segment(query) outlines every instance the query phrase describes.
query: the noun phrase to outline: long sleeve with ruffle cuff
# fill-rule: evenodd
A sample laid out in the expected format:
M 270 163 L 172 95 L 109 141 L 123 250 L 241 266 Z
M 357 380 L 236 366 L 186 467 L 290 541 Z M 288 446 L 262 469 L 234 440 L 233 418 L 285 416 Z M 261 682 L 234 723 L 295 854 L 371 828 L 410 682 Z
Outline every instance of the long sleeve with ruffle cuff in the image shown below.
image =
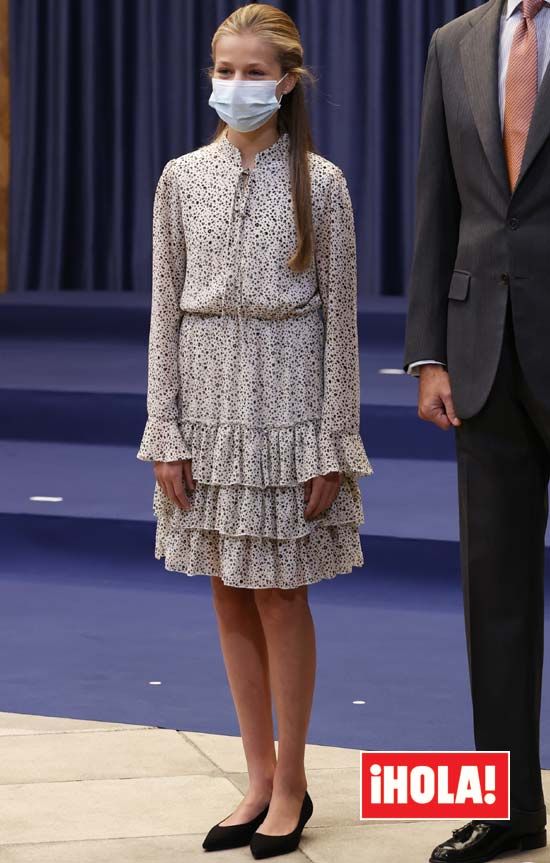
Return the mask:
M 158 181 L 154 197 L 152 239 L 152 296 L 148 354 L 147 420 L 137 457 L 142 460 L 172 461 L 190 458 L 189 449 L 184 442 L 179 425 L 179 380 L 178 351 L 179 329 L 182 314 L 180 303 L 185 277 L 186 265 L 186 248 L 180 198 L 173 170 L 174 160 L 170 160 L 165 165 Z
M 338 433 L 332 434 L 326 430 L 321 432 L 319 436 L 320 470 L 321 474 L 337 471 L 355 477 L 372 475 L 373 470 L 365 450 L 362 439 L 359 433 Z
M 180 460 L 191 459 L 192 455 L 191 447 L 184 441 L 178 420 L 159 420 L 149 416 L 146 424 L 137 456 L 139 460 L 168 462 Z
M 325 327 L 323 376 L 323 400 L 319 438 L 322 473 L 337 471 L 358 476 L 371 475 L 373 471 L 360 436 L 360 390 L 357 312 L 357 280 L 356 243 L 353 208 L 345 176 L 337 167 L 331 179 L 331 186 L 323 216 L 320 221 L 316 236 L 316 270 Z

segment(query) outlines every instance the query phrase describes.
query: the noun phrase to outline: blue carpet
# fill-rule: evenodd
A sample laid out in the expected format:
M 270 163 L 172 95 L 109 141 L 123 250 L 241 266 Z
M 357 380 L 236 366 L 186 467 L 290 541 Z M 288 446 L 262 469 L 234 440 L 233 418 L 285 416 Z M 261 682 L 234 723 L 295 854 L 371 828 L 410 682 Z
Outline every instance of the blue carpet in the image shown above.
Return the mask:
M 143 724 L 216 733 L 239 734 L 221 657 L 208 577 L 165 572 L 161 562 L 152 560 L 153 524 L 145 522 L 4 515 L 0 520 L 4 552 L 1 578 L 0 651 L 5 660 L 0 671 L 1 710 Z M 317 630 L 318 671 L 309 742 L 357 748 L 473 749 L 473 743 L 457 547 L 456 543 L 370 537 L 364 541 L 365 568 L 310 587 L 310 599 Z M 550 768 L 550 711 L 543 704 L 542 747 L 543 766 Z M 545 675 L 546 694 L 550 677 L 547 661 Z M 162 680 L 162 686 L 149 686 L 149 680 Z
M 238 728 L 221 658 L 208 578 L 166 572 L 162 562 L 153 559 L 152 470 L 135 457 L 145 420 L 146 348 L 150 299 L 144 296 L 0 296 L 0 335 L 3 339 L 3 373 L 0 388 L 0 543 L 0 651 L 4 660 L 0 672 L 1 710 L 143 724 L 237 735 Z M 319 743 L 370 749 L 474 749 L 458 559 L 454 437 L 417 420 L 415 382 L 403 375 L 382 375 L 379 369 L 400 368 L 404 325 L 403 300 L 361 303 L 362 434 L 376 474 L 361 481 L 366 519 L 362 537 L 366 567 L 309 588 L 317 630 L 318 672 L 309 741 Z M 549 664 L 546 660 L 541 738 L 543 766 L 550 768 Z M 30 495 L 60 495 L 61 504 L 31 502 Z M 149 680 L 162 680 L 162 686 L 149 686 Z

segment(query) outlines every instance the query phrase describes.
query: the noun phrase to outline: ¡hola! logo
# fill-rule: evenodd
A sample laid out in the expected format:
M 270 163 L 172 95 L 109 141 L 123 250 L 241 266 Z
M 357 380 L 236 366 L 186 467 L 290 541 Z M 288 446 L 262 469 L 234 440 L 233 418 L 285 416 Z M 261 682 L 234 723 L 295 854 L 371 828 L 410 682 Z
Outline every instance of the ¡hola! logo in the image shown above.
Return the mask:
M 500 751 L 361 751 L 360 756 L 360 819 L 376 820 L 420 819 L 425 820 L 470 819 L 487 819 L 510 820 L 509 750 Z

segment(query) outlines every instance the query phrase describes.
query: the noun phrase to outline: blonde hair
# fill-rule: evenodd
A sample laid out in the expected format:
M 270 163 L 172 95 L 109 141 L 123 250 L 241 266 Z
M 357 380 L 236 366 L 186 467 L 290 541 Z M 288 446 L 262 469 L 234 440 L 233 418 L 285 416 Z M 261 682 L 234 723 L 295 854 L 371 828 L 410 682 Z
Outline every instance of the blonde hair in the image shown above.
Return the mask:
M 311 183 L 309 169 L 308 151 L 315 152 L 305 98 L 304 81 L 314 82 L 315 78 L 303 64 L 303 50 L 298 29 L 289 15 L 272 5 L 261 3 L 252 3 L 236 8 L 218 27 L 211 42 L 211 57 L 214 64 L 216 44 L 222 36 L 252 33 L 266 40 L 273 48 L 283 73 L 294 73 L 297 77 L 294 88 L 282 98 L 278 112 L 277 122 L 279 134 L 289 132 L 289 165 L 297 243 L 294 253 L 288 262 L 289 267 L 296 272 L 302 272 L 309 267 L 313 251 L 313 235 L 311 201 Z M 220 118 L 212 140 L 217 140 L 224 132 L 227 124 Z M 213 66 L 207 71 L 213 77 Z

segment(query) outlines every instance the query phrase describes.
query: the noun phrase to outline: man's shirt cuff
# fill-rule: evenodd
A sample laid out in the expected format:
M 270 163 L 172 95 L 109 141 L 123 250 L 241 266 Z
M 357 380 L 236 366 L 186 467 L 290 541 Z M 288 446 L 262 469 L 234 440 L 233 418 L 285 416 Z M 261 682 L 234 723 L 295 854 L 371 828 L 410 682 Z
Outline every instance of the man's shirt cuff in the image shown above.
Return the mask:
M 445 364 L 435 360 L 423 360 L 421 361 L 417 361 L 408 365 L 407 369 L 407 373 L 411 375 L 418 376 L 419 374 L 419 366 L 430 363 L 444 366 Z

